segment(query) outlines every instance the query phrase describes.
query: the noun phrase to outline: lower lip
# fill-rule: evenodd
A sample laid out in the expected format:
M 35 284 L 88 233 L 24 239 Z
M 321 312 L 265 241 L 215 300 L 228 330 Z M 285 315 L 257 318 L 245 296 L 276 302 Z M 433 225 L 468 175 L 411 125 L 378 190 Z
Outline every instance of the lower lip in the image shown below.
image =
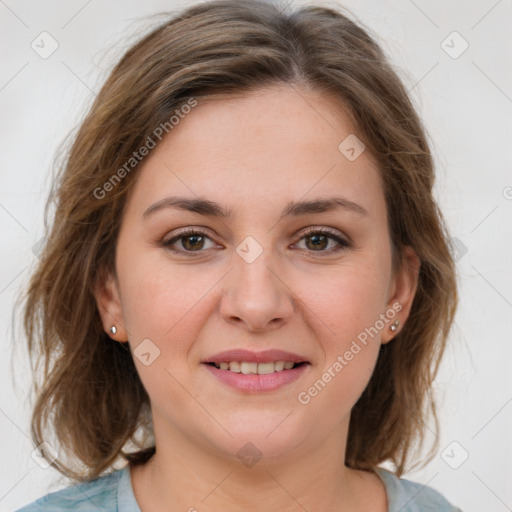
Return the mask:
M 264 375 L 254 374 L 248 374 L 238 373 L 227 370 L 222 370 L 208 364 L 203 364 L 215 377 L 225 384 L 240 391 L 256 393 L 276 390 L 296 380 L 306 371 L 309 364 L 305 363 L 297 367 L 289 370 L 285 370 Z

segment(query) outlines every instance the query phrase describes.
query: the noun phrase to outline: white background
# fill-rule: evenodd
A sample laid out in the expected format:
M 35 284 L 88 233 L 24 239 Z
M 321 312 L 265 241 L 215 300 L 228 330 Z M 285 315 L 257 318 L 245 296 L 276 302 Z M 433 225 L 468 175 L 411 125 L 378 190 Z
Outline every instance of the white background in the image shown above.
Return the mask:
M 511 170 L 512 122 L 512 53 L 511 36 L 512 6 L 510 0 L 395 1 L 353 0 L 342 3 L 371 29 L 402 73 L 432 138 L 437 164 L 436 193 L 452 234 L 468 250 L 458 261 L 461 301 L 454 328 L 436 385 L 440 408 L 440 452 L 428 466 L 404 477 L 433 486 L 466 512 L 502 512 L 512 509 L 512 342 L 512 174 Z M 1 274 L 0 285 L 2 402 L 0 408 L 0 510 L 12 510 L 64 485 L 54 469 L 42 469 L 30 458 L 33 448 L 29 434 L 29 405 L 26 398 L 30 378 L 21 334 L 13 333 L 12 306 L 21 287 L 25 286 L 37 260 L 32 249 L 43 233 L 43 209 L 49 186 L 49 172 L 57 147 L 67 133 L 76 126 L 111 67 L 141 29 L 157 23 L 138 19 L 163 11 L 176 10 L 192 2 L 162 1 L 56 1 L 0 0 L 0 106 L 1 110 L 0 177 Z M 60 46 L 48 59 L 42 59 L 30 46 L 42 31 L 48 31 Z M 455 60 L 440 45 L 455 30 L 470 44 L 467 50 Z M 457 50 L 463 42 L 452 35 L 446 42 Z M 457 470 L 449 466 L 461 461 L 466 451 L 469 457 Z

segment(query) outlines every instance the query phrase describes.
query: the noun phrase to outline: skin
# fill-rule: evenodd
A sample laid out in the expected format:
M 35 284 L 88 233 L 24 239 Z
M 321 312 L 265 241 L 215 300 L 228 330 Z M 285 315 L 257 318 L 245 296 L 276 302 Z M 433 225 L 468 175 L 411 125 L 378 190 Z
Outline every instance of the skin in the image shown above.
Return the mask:
M 379 172 L 368 150 L 351 163 L 337 147 L 350 134 L 357 132 L 335 99 L 325 94 L 283 84 L 236 97 L 200 102 L 147 157 L 127 200 L 116 250 L 116 275 L 109 275 L 96 289 L 96 299 L 105 330 L 116 341 L 129 341 L 132 351 L 148 337 L 161 353 L 148 367 L 135 357 L 136 368 L 150 397 L 157 452 L 146 465 L 132 468 L 132 486 L 141 510 L 236 510 L 291 510 L 387 511 L 385 488 L 376 474 L 345 468 L 344 460 L 350 412 L 371 377 L 381 344 L 392 341 L 391 320 L 306 406 L 298 401 L 299 392 L 307 391 L 367 327 L 398 302 L 403 307 L 396 316 L 402 327 L 409 313 L 417 283 L 419 260 L 412 250 L 406 250 L 403 268 L 393 273 L 384 194 Z M 281 349 L 299 354 L 311 363 L 299 379 L 275 391 L 255 394 L 234 390 L 212 376 L 200 362 L 215 353 L 234 348 L 254 350 Z M 143 218 L 143 213 L 152 205 L 170 195 L 207 198 L 233 210 L 232 218 L 217 218 L 165 207 Z M 278 219 L 287 202 L 341 196 L 367 209 L 367 216 L 341 208 L 332 211 Z M 307 228 L 330 228 L 351 244 L 334 253 L 328 249 L 340 247 L 333 238 L 317 247 L 302 233 Z M 174 243 L 176 254 L 162 244 L 181 228 L 201 226 L 207 237 L 203 242 L 184 238 Z M 252 236 L 264 252 L 250 264 L 235 251 L 247 236 Z M 249 468 L 235 455 L 248 441 L 258 448 L 262 458 Z M 117 325 L 116 336 L 109 333 L 110 325 Z

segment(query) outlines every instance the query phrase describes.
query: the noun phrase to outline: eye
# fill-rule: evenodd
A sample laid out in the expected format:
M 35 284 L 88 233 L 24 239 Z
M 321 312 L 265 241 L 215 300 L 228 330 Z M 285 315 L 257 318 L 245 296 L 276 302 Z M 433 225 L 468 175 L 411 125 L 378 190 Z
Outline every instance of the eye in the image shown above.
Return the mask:
M 325 228 L 319 229 L 313 228 L 304 233 L 300 241 L 305 240 L 306 250 L 310 250 L 312 252 L 328 253 L 337 252 L 350 247 L 349 242 L 345 240 L 335 232 L 332 231 Z M 329 245 L 330 240 L 336 242 L 334 248 L 331 247 L 329 250 L 325 250 Z
M 202 252 L 201 250 L 205 248 L 205 240 L 212 241 L 205 232 L 198 230 L 187 230 L 163 242 L 163 246 L 175 252 L 186 252 L 190 253 L 195 252 Z M 180 241 L 181 249 L 173 247 L 175 244 Z M 212 247 L 206 247 L 207 249 Z

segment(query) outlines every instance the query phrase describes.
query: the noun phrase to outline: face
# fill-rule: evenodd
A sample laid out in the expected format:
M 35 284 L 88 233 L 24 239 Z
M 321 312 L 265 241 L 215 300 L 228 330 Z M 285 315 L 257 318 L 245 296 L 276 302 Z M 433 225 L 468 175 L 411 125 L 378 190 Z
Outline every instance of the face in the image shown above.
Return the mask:
M 271 87 L 243 96 L 200 102 L 147 157 L 126 203 L 116 251 L 116 278 L 110 276 L 95 294 L 106 331 L 113 323 L 117 326 L 116 341 L 129 341 L 137 369 L 150 398 L 157 446 L 175 438 L 222 456 L 231 457 L 249 441 L 267 458 L 289 457 L 318 447 L 333 431 L 343 438 L 353 406 L 371 378 L 381 344 L 392 340 L 391 324 L 396 320 L 404 324 L 415 292 L 417 263 L 393 274 L 384 192 L 378 170 L 367 149 L 354 159 L 349 145 L 344 154 L 337 146 L 356 131 L 332 97 L 284 85 Z M 184 200 L 209 201 L 193 205 Z

